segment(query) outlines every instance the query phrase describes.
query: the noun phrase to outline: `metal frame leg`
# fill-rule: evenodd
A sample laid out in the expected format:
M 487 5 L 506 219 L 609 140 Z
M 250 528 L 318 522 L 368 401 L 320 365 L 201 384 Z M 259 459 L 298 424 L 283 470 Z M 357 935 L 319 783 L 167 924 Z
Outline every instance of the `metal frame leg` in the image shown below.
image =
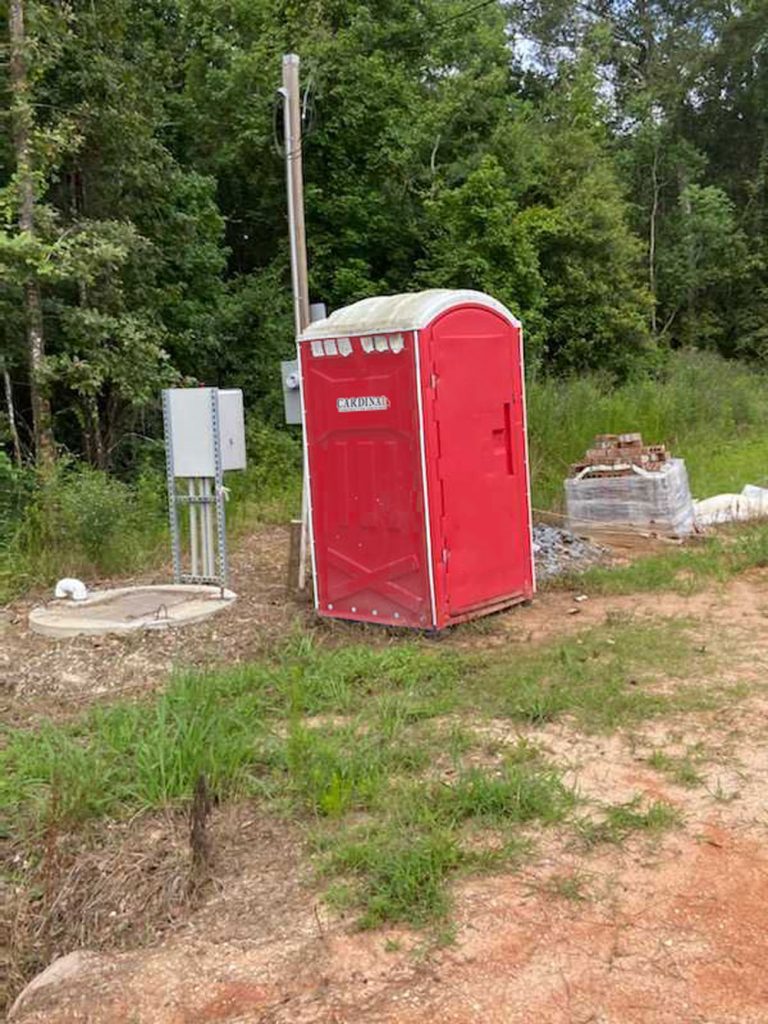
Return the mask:
M 176 486 L 172 438 L 170 426 L 169 394 L 164 390 L 162 403 L 165 435 L 166 439 L 166 469 L 170 527 L 174 576 L 175 583 L 181 582 L 182 574 Z

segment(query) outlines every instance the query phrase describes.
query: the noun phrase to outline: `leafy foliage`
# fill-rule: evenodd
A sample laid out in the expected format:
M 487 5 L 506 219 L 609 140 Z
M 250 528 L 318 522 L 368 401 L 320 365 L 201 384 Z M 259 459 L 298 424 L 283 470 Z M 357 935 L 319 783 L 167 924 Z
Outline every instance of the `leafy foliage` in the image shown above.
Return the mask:
M 23 449 L 32 455 L 32 380 L 51 404 L 58 447 L 133 484 L 154 455 L 142 439 L 159 435 L 158 390 L 176 382 L 242 386 L 254 419 L 258 468 L 241 487 L 292 492 L 296 438 L 263 432 L 283 419 L 277 362 L 294 351 L 278 86 L 281 55 L 292 48 L 301 54 L 304 86 L 304 165 L 311 293 L 334 308 L 367 295 L 433 286 L 477 287 L 497 295 L 523 320 L 533 386 L 533 442 L 542 428 L 535 404 L 562 398 L 567 416 L 580 395 L 624 428 L 641 426 L 656 440 L 682 440 L 688 429 L 665 403 L 673 391 L 697 426 L 692 452 L 699 451 L 700 402 L 682 395 L 669 349 L 704 348 L 751 362 L 768 360 L 768 59 L 768 14 L 757 0 L 732 8 L 716 3 L 548 0 L 547 4 L 491 3 L 478 7 L 454 0 L 269 4 L 264 0 L 176 0 L 154 3 L 25 0 L 27 90 L 15 100 L 0 141 L 0 311 L 3 365 L 9 373 Z M 31 280 L 41 293 L 46 355 L 30 374 L 24 296 Z M 588 416 L 550 456 L 546 472 L 555 480 L 585 431 L 610 428 Z M 21 167 L 12 130 L 21 117 L 30 132 L 30 166 Z M 20 229 L 20 205 L 25 181 L 35 198 L 34 231 Z M 702 363 L 700 377 L 687 378 L 694 392 L 718 385 Z M 0 69 L 2 99 L 12 98 L 9 64 Z M 588 383 L 559 383 L 597 371 Z M 609 408 L 612 386 L 622 398 Z
M 283 173 L 276 92 L 281 52 L 296 47 L 302 56 L 306 87 L 304 156 L 312 291 L 332 308 L 373 293 L 425 286 L 475 286 L 495 293 L 523 318 L 529 342 L 529 363 L 560 372 L 600 367 L 622 377 L 656 360 L 652 326 L 665 342 L 681 340 L 759 355 L 764 343 L 756 306 L 762 261 L 755 183 L 734 188 L 714 166 L 723 149 L 705 130 L 714 95 L 727 81 L 737 121 L 761 89 L 739 22 L 761 20 L 757 11 L 731 17 L 656 6 L 644 21 L 639 5 L 600 4 L 589 16 L 565 0 L 532 14 L 508 4 L 469 10 L 458 0 L 287 5 L 179 0 L 163 5 L 110 0 L 98 8 L 83 0 L 56 6 L 25 0 L 35 198 L 35 235 L 17 230 L 19 182 L 11 144 L 0 146 L 2 309 L 14 377 L 24 377 L 22 286 L 31 274 L 43 291 L 47 356 L 43 384 L 52 400 L 58 440 L 101 466 L 121 466 L 120 441 L 148 413 L 156 415 L 158 390 L 172 380 L 237 383 L 269 421 L 281 415 L 275 362 L 292 348 Z M 745 339 L 737 338 L 727 303 L 748 281 L 755 299 L 739 308 Z M 652 281 L 644 264 L 650 201 L 657 204 Z M 656 47 L 644 66 L 634 50 L 645 31 Z M 647 171 L 652 161 L 660 184 L 650 196 Z M 21 390 L 17 400 L 23 427 L 30 419 Z M 732 77 L 737 67 L 745 80 L 740 92 Z M 513 43 L 523 33 L 525 53 Z

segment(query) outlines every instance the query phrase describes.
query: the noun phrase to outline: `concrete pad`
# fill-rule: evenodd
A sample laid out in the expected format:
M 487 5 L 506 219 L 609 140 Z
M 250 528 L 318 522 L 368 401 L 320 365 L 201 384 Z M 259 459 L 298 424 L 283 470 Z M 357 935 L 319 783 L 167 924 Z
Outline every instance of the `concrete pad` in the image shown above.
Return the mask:
M 85 600 L 76 602 L 69 599 L 57 599 L 31 610 L 28 623 L 33 631 L 51 637 L 62 638 L 80 635 L 124 634 L 143 629 L 162 629 L 181 626 L 200 621 L 229 606 L 237 598 L 233 592 L 214 585 L 187 584 L 183 585 L 170 584 L 128 587 L 94 592 Z

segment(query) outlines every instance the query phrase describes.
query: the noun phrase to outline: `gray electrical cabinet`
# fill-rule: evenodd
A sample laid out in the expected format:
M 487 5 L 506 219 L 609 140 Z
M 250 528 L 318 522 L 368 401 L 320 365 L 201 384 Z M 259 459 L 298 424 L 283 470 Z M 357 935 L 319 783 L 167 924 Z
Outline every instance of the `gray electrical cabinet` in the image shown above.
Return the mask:
M 240 389 L 196 388 L 172 389 L 163 390 L 163 401 L 169 505 L 175 581 L 180 582 L 226 584 L 228 570 L 225 522 L 225 501 L 227 493 L 223 480 L 223 472 L 246 468 L 243 398 Z M 185 571 L 187 559 L 182 555 L 179 506 L 189 509 L 189 571 Z
M 222 471 L 246 468 L 243 398 L 240 389 L 200 388 L 168 389 L 163 394 L 166 407 L 166 435 L 172 442 L 174 476 L 180 478 L 216 476 L 217 460 L 216 447 L 218 435 Z

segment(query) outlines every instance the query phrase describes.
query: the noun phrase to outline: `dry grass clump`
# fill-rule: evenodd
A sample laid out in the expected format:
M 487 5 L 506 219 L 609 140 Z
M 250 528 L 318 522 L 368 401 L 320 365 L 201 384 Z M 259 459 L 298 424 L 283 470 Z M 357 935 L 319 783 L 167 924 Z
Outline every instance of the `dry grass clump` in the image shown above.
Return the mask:
M 53 824 L 43 833 L 37 860 L 31 861 L 19 847 L 8 852 L 5 868 L 6 882 L 0 892 L 0 928 L 7 937 L 0 962 L 0 1009 L 36 973 L 57 957 L 78 948 L 120 950 L 150 943 L 184 917 L 200 890 L 200 866 L 193 863 L 187 814 L 169 812 L 140 814 L 125 822 L 100 824 L 87 830 L 65 831 Z

